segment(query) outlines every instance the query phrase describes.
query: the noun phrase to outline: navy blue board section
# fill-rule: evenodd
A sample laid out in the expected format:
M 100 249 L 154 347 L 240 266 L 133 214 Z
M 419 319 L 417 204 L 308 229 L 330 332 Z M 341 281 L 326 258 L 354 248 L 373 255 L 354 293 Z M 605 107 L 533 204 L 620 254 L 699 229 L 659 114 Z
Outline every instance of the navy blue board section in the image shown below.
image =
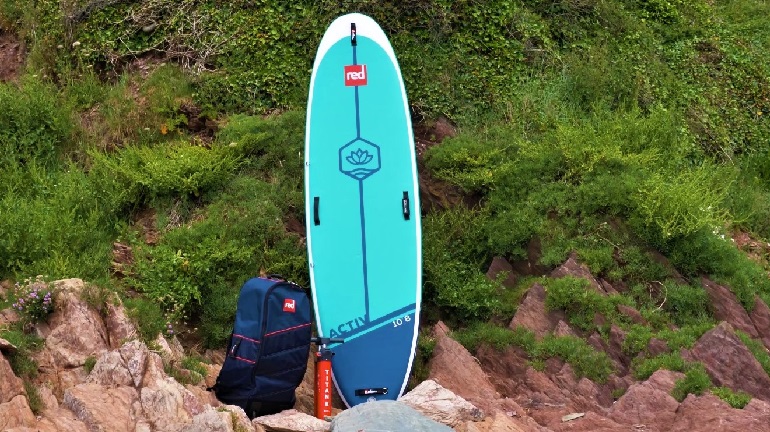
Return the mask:
M 406 387 L 415 350 L 421 294 L 421 236 L 416 165 L 410 116 L 405 90 L 394 52 L 382 30 L 371 18 L 358 14 L 349 14 L 334 21 L 327 30 L 319 46 L 311 80 L 306 136 L 305 183 L 309 265 L 319 336 L 346 339 L 344 344 L 334 346 L 333 376 L 340 394 L 348 407 L 372 399 L 396 399 Z M 388 389 L 385 393 L 373 389 Z

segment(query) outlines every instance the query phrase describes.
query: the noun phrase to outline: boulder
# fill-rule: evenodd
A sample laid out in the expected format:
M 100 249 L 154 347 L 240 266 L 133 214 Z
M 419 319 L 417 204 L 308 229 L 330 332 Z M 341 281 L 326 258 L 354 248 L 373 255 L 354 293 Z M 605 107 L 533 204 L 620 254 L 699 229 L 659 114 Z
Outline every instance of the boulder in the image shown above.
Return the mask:
M 451 427 L 456 427 L 468 421 L 481 421 L 484 417 L 483 412 L 461 397 L 442 387 L 433 380 L 426 380 L 420 384 L 411 391 L 399 399 L 399 401 L 410 406 L 420 412 L 424 415 L 436 421 Z
M 725 322 L 723 322 L 703 335 L 696 343 L 686 356 L 703 363 L 707 372 L 715 385 L 728 387 L 735 390 L 741 390 L 753 396 L 770 402 L 770 378 L 755 357 L 742 342 L 735 333 L 732 326 Z
M 755 405 L 747 409 L 734 409 L 719 398 L 709 393 L 702 396 L 688 395 L 686 399 L 681 403 L 676 421 L 671 427 L 670 432 L 723 432 L 746 431 L 770 431 L 770 410 L 755 409 Z
M 452 429 L 425 416 L 406 404 L 397 401 L 383 400 L 384 401 L 369 402 L 357 405 L 339 414 L 331 422 L 331 431 L 387 430 L 392 431 L 427 432 L 452 432 Z
M 98 312 L 80 299 L 79 295 L 85 285 L 79 278 L 53 282 L 58 290 L 55 299 L 56 309 L 50 316 L 48 322 L 51 330 L 46 339 L 45 348 L 51 355 L 56 369 L 74 368 L 83 366 L 88 357 L 101 354 L 109 349 L 107 330 Z
M 63 402 L 63 406 L 73 412 L 76 418 L 86 424 L 90 431 L 109 432 L 134 432 L 136 424 L 132 406 L 138 395 L 136 389 L 127 386 L 108 388 L 94 383 L 87 383 L 78 385 L 65 391 Z
M 680 373 L 663 370 L 658 370 L 647 381 L 630 386 L 627 392 L 609 409 L 609 418 L 617 423 L 625 425 L 643 425 L 649 429 L 656 430 L 668 430 L 675 420 L 679 404 L 670 394 L 676 380 L 685 376 Z
M 0 430 L 4 431 L 18 427 L 33 427 L 36 422 L 36 418 L 30 408 L 27 400 L 24 395 L 18 395 L 11 399 L 10 401 L 0 404 Z
M 714 313 L 714 317 L 720 321 L 725 321 L 729 323 L 735 328 L 744 332 L 755 338 L 759 336 L 757 331 L 752 321 L 746 311 L 740 303 L 734 293 L 724 286 L 718 284 L 704 277 L 701 282 L 709 297 Z
M 330 423 L 292 409 L 271 415 L 256 417 L 252 422 L 257 432 L 269 431 L 308 432 L 326 432 L 330 430 Z

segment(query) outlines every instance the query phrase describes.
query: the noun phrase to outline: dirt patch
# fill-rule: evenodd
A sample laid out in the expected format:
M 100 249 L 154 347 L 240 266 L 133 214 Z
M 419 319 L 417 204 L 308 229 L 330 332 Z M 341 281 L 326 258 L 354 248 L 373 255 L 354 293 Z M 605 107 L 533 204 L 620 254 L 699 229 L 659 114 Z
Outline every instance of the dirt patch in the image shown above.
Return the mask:
M 0 30 L 0 81 L 5 82 L 13 81 L 18 77 L 22 70 L 26 56 L 26 53 L 23 45 L 16 36 L 1 29 Z

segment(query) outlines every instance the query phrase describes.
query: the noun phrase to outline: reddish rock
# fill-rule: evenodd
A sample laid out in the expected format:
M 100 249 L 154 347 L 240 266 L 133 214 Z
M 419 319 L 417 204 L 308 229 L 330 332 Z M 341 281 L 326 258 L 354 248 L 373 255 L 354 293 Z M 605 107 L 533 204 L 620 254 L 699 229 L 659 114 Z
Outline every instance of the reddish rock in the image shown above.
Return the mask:
M 633 323 L 643 325 L 647 325 L 647 321 L 643 317 L 640 312 L 632 307 L 621 304 L 620 303 L 617 307 L 618 312 L 623 315 L 629 318 Z
M 750 318 L 755 327 L 760 338 L 767 349 L 770 350 L 770 309 L 766 303 L 758 296 L 755 297 L 754 307 L 750 315 Z
M 648 357 L 653 357 L 670 352 L 670 348 L 666 342 L 660 339 L 652 337 L 648 343 L 646 349 Z
M 670 394 L 669 384 L 673 389 L 673 382 L 684 375 L 669 371 L 656 371 L 649 380 L 642 383 L 632 385 L 628 390 L 609 410 L 609 418 L 622 425 L 644 425 L 645 430 L 657 430 L 664 431 L 669 429 L 676 419 L 676 412 L 679 404 Z
M 599 293 L 607 293 L 597 279 L 592 275 L 590 269 L 586 266 L 579 262 L 576 254 L 572 253 L 566 262 L 549 274 L 553 278 L 559 278 L 567 276 L 582 278 L 588 281 L 591 287 L 595 289 Z
M 29 427 L 33 427 L 36 422 L 36 418 L 30 409 L 26 396 L 19 395 L 4 403 L 0 403 L 0 431 L 7 431 L 14 428 Z
M 577 419 L 553 425 L 551 429 L 555 432 L 625 432 L 634 431 L 627 425 L 621 425 L 612 420 L 594 412 L 588 411 L 584 416 Z M 640 429 L 640 432 L 645 431 L 645 429 Z
M 681 403 L 676 421 L 671 427 L 670 432 L 723 432 L 746 431 L 770 431 L 770 412 L 758 412 L 751 408 L 747 409 L 734 409 L 725 402 L 711 393 L 698 397 L 691 394 Z
M 138 395 L 136 390 L 131 387 L 124 387 L 106 388 L 95 384 L 87 383 L 66 390 L 63 400 L 63 405 L 74 413 L 77 419 L 86 424 L 90 430 L 119 431 L 135 431 L 136 420 L 132 406 Z
M 701 282 L 708 295 L 714 311 L 714 315 L 717 320 L 729 322 L 735 328 L 744 332 L 755 338 L 759 336 L 755 327 L 746 311 L 738 301 L 737 297 L 728 288 L 713 282 L 706 278 L 702 278 Z
M 493 258 L 493 259 L 487 271 L 486 276 L 492 280 L 497 280 L 498 278 L 502 278 L 502 285 L 508 288 L 513 288 L 516 284 L 516 274 L 510 263 L 504 258 L 497 256 Z
M 433 356 L 429 363 L 429 378 L 435 381 L 443 387 L 462 397 L 486 413 L 491 412 L 494 400 L 499 399 L 499 395 L 474 357 L 460 344 L 449 336 L 449 330 L 443 322 L 438 322 L 433 329 L 436 340 Z
M 568 324 L 560 319 L 553 332 L 554 336 L 562 337 L 567 336 L 575 337 L 579 337 L 578 333 Z
M 736 335 L 732 327 L 727 323 L 723 322 L 702 336 L 689 352 L 690 356 L 696 360 L 702 362 L 715 385 L 728 387 L 735 390 L 741 390 L 766 401 L 770 401 L 770 378 L 753 355 Z
M 566 322 L 566 315 L 561 311 L 547 311 L 545 304 L 546 294 L 545 289 L 541 284 L 535 283 L 528 291 L 524 300 L 518 308 L 515 315 L 508 328 L 524 327 L 533 331 L 538 338 L 542 338 L 552 332 L 560 320 Z
M 138 334 L 136 327 L 126 314 L 123 306 L 118 298 L 117 304 L 107 303 L 106 314 L 104 319 L 109 341 L 109 347 L 112 349 L 118 349 L 126 342 L 137 338 Z

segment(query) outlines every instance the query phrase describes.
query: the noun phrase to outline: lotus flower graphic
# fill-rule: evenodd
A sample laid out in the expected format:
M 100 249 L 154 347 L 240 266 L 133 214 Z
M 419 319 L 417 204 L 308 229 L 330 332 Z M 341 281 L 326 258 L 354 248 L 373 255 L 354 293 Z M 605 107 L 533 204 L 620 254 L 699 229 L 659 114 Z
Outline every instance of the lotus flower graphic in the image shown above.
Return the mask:
M 372 161 L 373 157 L 368 151 L 360 148 L 359 149 L 350 153 L 346 158 L 346 159 L 350 164 L 359 166 L 361 165 L 365 165 Z

